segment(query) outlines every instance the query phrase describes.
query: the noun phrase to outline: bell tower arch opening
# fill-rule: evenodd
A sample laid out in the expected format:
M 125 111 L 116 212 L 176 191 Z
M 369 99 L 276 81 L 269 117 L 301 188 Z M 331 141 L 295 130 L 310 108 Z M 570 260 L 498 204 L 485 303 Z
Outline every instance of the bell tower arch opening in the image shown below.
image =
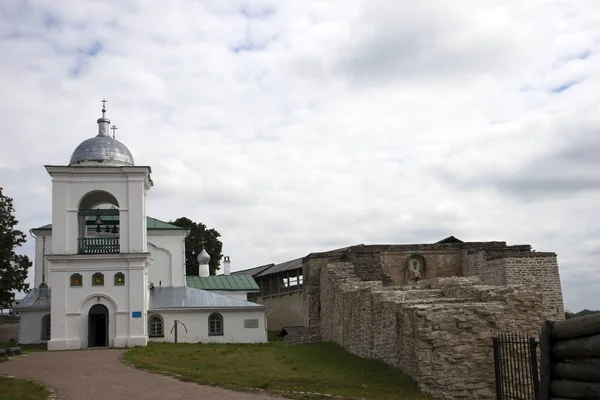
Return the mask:
M 97 254 L 120 253 L 119 236 L 120 228 L 119 207 L 119 203 L 115 196 L 106 191 L 100 190 L 94 190 L 84 195 L 79 202 L 78 211 L 78 253 L 83 254 Z

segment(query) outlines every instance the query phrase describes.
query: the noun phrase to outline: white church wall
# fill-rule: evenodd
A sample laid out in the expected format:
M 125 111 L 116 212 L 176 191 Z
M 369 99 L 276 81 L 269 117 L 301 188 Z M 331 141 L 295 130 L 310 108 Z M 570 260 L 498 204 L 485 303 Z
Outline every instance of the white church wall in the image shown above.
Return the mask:
M 153 260 L 152 264 L 149 266 L 148 275 L 149 282 L 151 282 L 156 286 L 172 286 L 172 257 L 171 253 L 168 249 L 157 246 L 149 240 L 148 245 L 148 249 Z
M 200 342 L 207 343 L 263 343 L 267 342 L 267 333 L 265 325 L 265 311 L 251 311 L 239 310 L 237 311 L 223 311 L 217 312 L 223 316 L 223 321 L 224 335 L 220 336 L 209 336 L 209 330 L 208 319 L 211 314 L 217 311 L 190 311 L 164 312 L 150 312 L 149 315 L 158 314 L 162 316 L 164 324 L 164 337 L 160 338 L 149 338 L 149 341 L 160 342 L 174 342 L 174 329 L 171 333 L 175 320 L 182 322 L 187 328 L 187 332 L 182 325 L 178 325 L 178 342 L 183 343 L 196 343 Z M 258 328 L 245 328 L 244 320 L 258 320 Z
M 52 247 L 52 240 L 51 231 L 44 231 L 36 234 L 35 245 L 34 273 L 34 287 L 38 287 L 42 281 L 42 268 L 44 259 L 43 254 L 47 255 L 51 253 Z M 45 265 L 45 278 L 47 284 L 49 281 L 49 264 L 46 260 Z M 45 246 L 44 243 L 44 237 L 45 239 Z
M 41 339 L 42 333 L 42 319 L 45 315 L 50 314 L 50 310 L 45 311 L 21 311 L 19 321 L 19 336 L 18 340 L 20 344 L 33 344 L 46 343 L 47 341 Z
M 66 264 L 52 263 L 52 337 L 49 343 L 49 350 L 60 350 L 86 348 L 88 344 L 88 316 L 90 308 L 95 304 L 104 304 L 109 309 L 109 346 L 122 347 L 130 347 L 136 345 L 145 345 L 147 341 L 146 337 L 147 285 L 146 272 L 142 265 L 131 265 L 132 261 L 106 256 L 96 255 L 93 263 L 73 262 Z M 82 286 L 71 286 L 71 275 L 76 272 L 82 276 Z M 104 277 L 104 285 L 91 285 L 94 273 L 102 273 Z M 115 273 L 123 273 L 125 281 L 123 285 L 115 285 Z M 133 318 L 132 312 L 139 312 L 140 318 Z
M 185 241 L 186 231 L 150 231 L 148 234 L 148 242 L 152 244 L 155 248 L 168 252 L 171 266 L 170 271 L 164 271 L 159 268 L 154 268 L 154 265 L 149 268 L 149 280 L 157 286 L 160 279 L 163 286 L 185 286 Z M 164 274 L 170 274 L 169 279 L 162 279 L 158 276 L 164 276 Z M 150 245 L 149 251 L 154 255 Z M 165 284 L 166 281 L 171 283 Z
M 105 191 L 113 195 L 118 202 L 118 207 L 120 211 L 120 244 L 122 253 L 146 252 L 145 191 L 145 178 L 148 172 L 147 167 L 127 167 L 116 170 L 112 168 L 101 169 L 97 168 L 84 169 L 80 166 L 76 174 L 70 173 L 71 169 L 66 167 L 47 167 L 48 172 L 53 176 L 52 227 L 54 239 L 52 249 L 52 254 L 73 254 L 77 253 L 78 221 L 77 213 L 82 198 L 89 193 L 95 191 Z

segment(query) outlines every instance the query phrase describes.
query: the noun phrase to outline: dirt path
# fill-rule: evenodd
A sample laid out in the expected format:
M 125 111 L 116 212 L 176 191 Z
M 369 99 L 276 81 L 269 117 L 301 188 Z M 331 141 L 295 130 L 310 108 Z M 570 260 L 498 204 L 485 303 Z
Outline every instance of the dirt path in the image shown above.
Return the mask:
M 41 352 L 15 358 L 7 362 L 0 363 L 0 373 L 18 377 L 36 380 L 54 389 L 60 400 L 123 400 L 127 399 L 162 400 L 194 399 L 199 398 L 209 400 L 275 400 L 268 396 L 242 393 L 180 381 L 169 377 L 145 372 L 123 364 L 120 360 L 124 350 L 85 350 L 83 351 L 55 352 Z

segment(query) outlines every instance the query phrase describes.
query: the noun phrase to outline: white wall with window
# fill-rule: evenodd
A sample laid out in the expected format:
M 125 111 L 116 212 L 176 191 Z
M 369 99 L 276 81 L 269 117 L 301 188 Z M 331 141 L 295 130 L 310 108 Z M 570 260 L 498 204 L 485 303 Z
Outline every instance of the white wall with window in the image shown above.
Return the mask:
M 33 344 L 46 343 L 49 339 L 42 339 L 44 333 L 44 329 L 49 327 L 44 325 L 44 317 L 50 314 L 50 310 L 45 311 L 33 311 L 21 312 L 19 323 L 19 344 Z
M 265 322 L 265 314 L 264 310 L 256 311 L 222 311 L 218 310 L 196 311 L 165 311 L 149 313 L 149 341 L 174 343 L 175 337 L 174 323 L 176 319 L 183 324 L 178 324 L 178 342 L 185 343 L 211 342 L 216 343 L 267 343 L 267 334 Z M 157 315 L 162 317 L 164 333 L 164 337 L 150 337 L 150 329 L 154 329 L 150 324 L 151 318 Z

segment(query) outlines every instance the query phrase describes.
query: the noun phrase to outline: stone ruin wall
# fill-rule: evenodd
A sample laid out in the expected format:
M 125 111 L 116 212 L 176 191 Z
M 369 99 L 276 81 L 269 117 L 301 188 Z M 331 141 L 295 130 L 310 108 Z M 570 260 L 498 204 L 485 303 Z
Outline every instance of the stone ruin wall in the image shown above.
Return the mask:
M 320 290 L 320 331 L 322 340 L 336 342 L 358 356 L 379 359 L 404 371 L 412 377 L 423 391 L 439 398 L 450 399 L 491 399 L 494 392 L 494 372 L 491 339 L 495 331 L 516 331 L 537 334 L 545 316 L 540 287 L 526 286 L 484 286 L 479 278 L 440 278 L 425 280 L 406 287 L 385 286 L 382 281 L 368 281 L 357 276 L 355 266 L 347 262 L 335 262 L 319 266 Z
M 555 253 L 539 252 L 531 251 L 530 246 L 508 246 L 502 249 L 467 248 L 462 250 L 463 276 L 479 276 L 484 284 L 493 285 L 521 284 L 526 285 L 538 285 L 542 288 L 544 309 L 546 317 L 553 320 L 564 320 L 564 306 L 557 257 Z
M 478 276 L 483 284 L 490 285 L 524 284 L 541 286 L 546 317 L 555 320 L 565 319 L 561 285 L 556 254 L 532 251 L 530 245 L 507 246 L 505 242 L 470 242 L 458 245 L 452 244 L 358 246 L 350 251 L 342 251 L 338 253 L 316 254 L 310 255 L 304 259 L 304 279 L 303 320 L 305 328 L 320 325 L 320 269 L 332 262 L 347 261 L 353 263 L 357 276 L 364 281 L 381 281 L 384 286 L 401 286 L 415 283 L 408 275 L 406 269 L 406 261 L 409 256 L 419 254 L 425 258 L 424 279 L 459 276 Z

